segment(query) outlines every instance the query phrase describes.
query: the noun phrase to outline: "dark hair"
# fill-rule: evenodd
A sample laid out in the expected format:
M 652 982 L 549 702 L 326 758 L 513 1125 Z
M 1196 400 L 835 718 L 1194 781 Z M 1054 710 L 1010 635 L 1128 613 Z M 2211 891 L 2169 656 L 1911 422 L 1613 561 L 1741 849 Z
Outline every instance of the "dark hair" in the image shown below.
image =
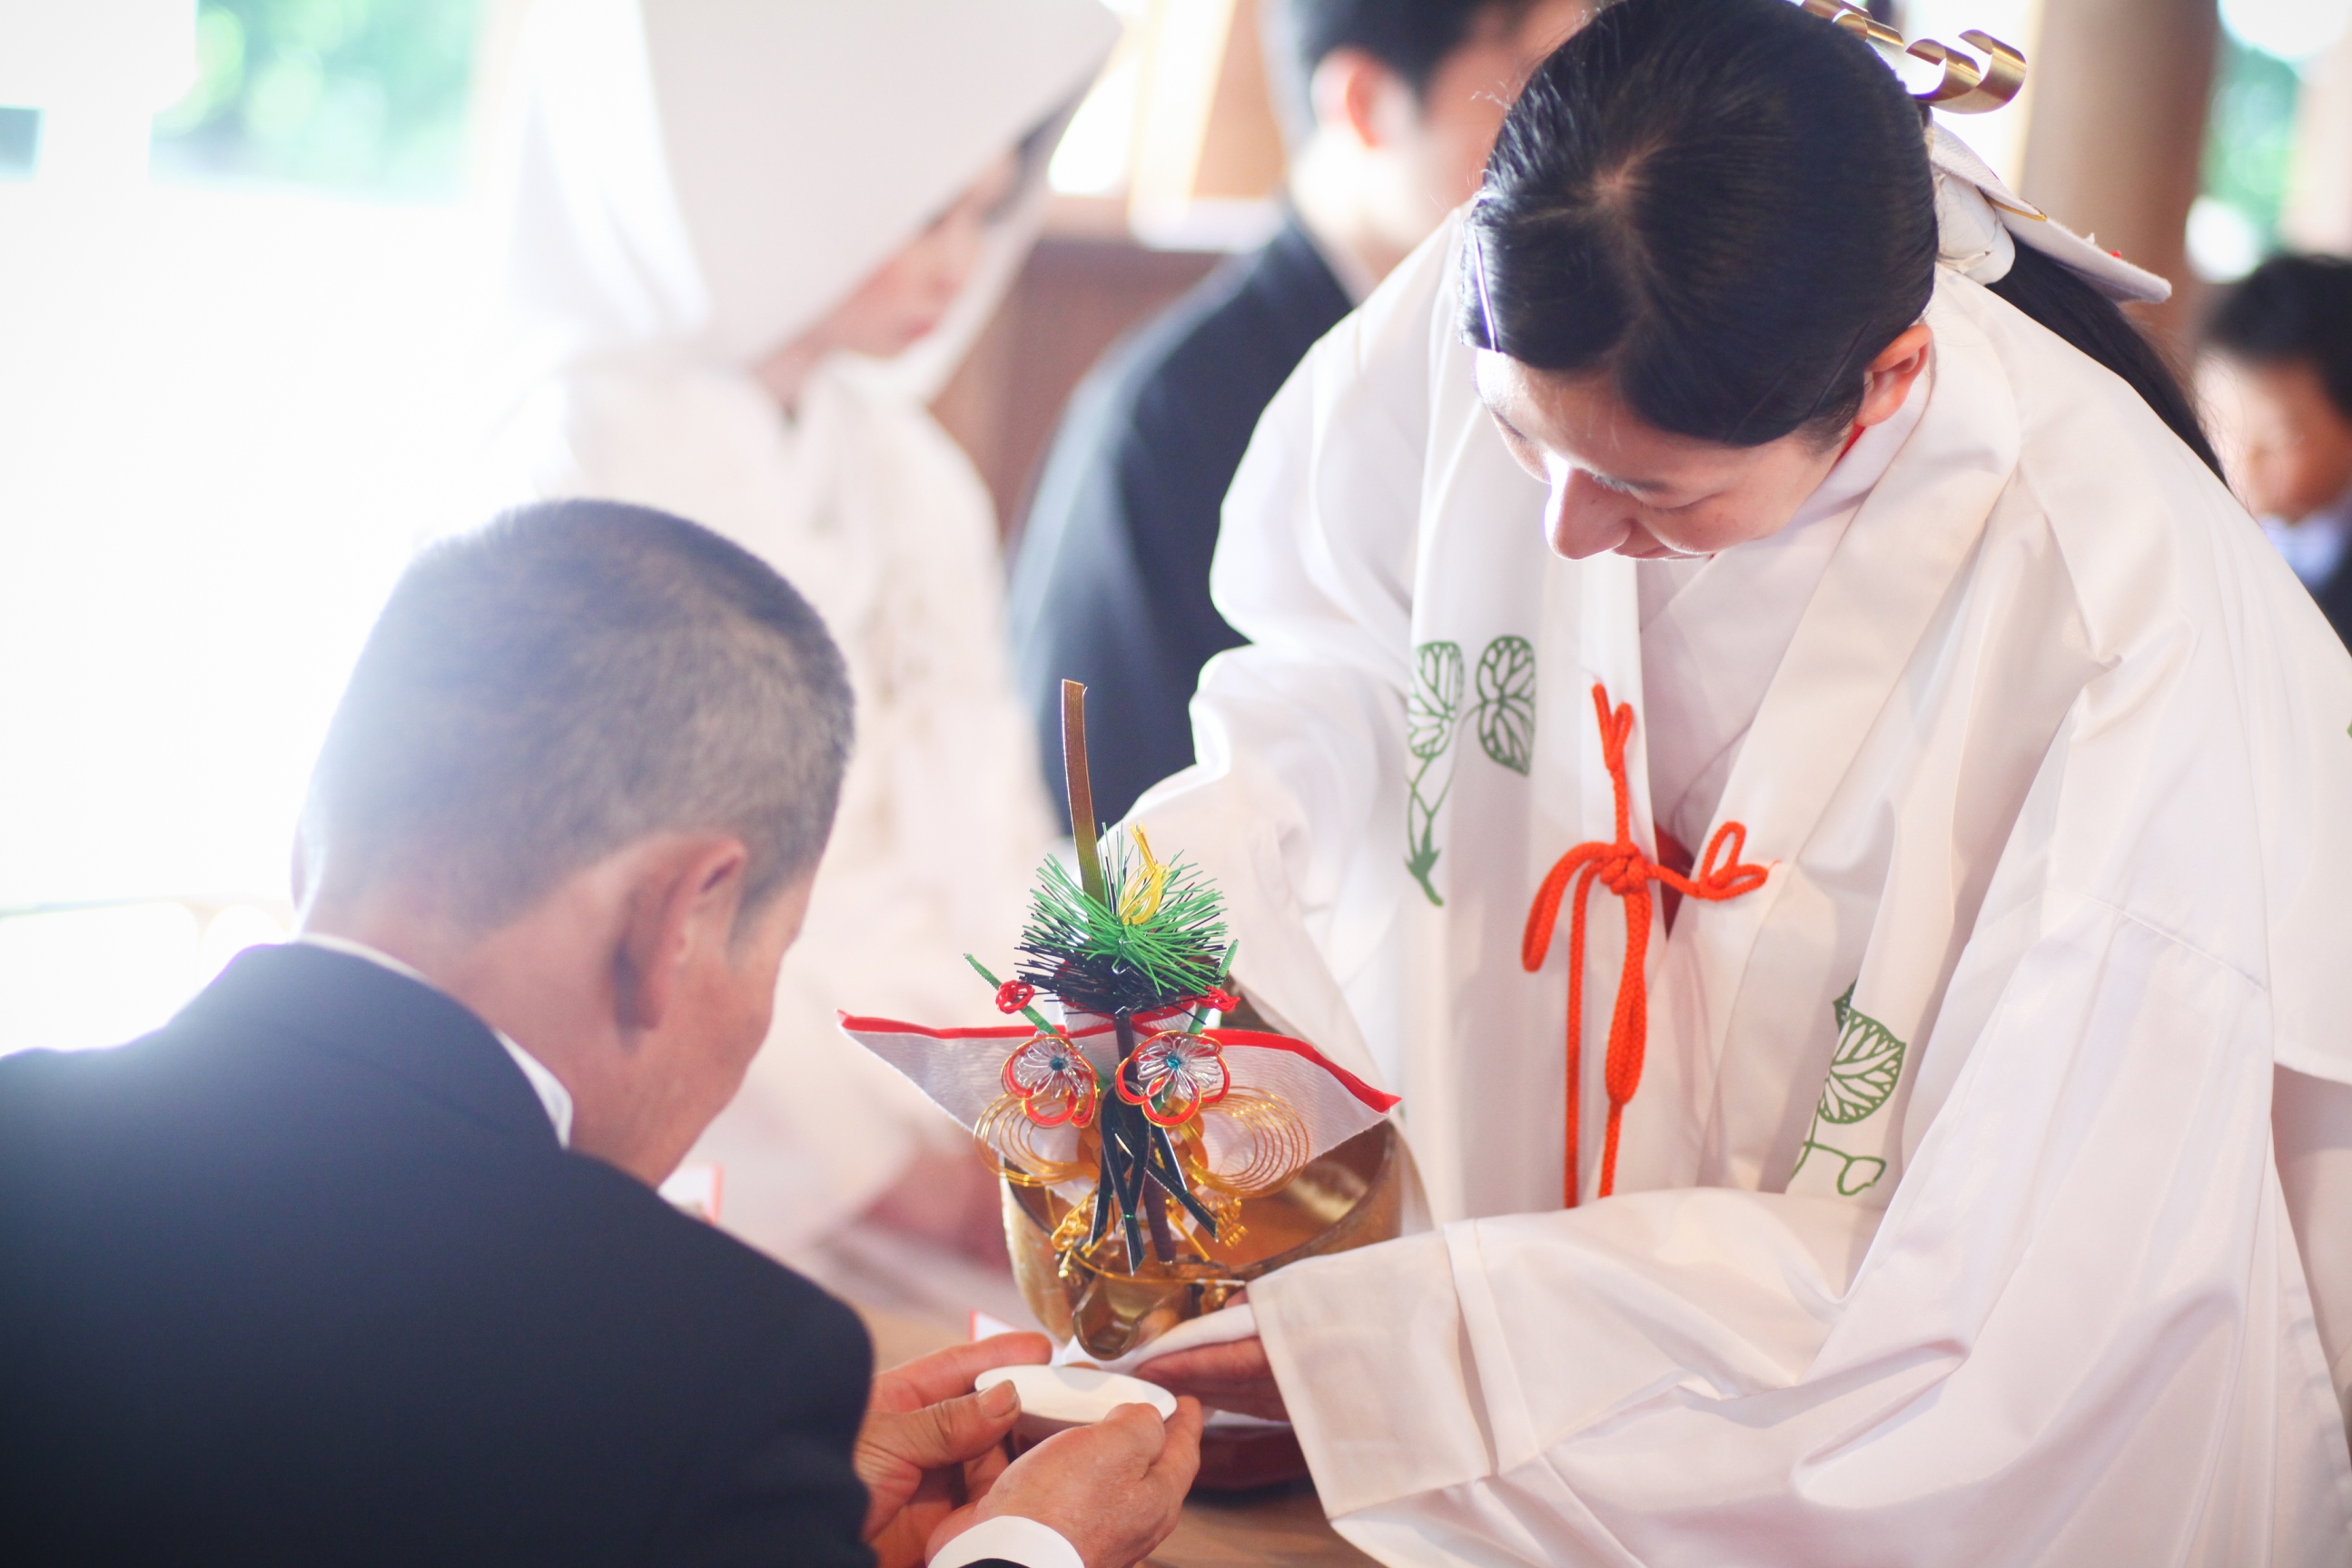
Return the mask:
M 2206 325 L 2205 342 L 2235 357 L 2253 363 L 2306 361 L 2315 364 L 2330 401 L 2347 418 L 2352 418 L 2352 259 L 2315 256 L 2278 256 L 2261 264 L 2224 298 Z
M 814 864 L 828 835 L 852 735 L 852 699 L 841 657 L 813 608 L 766 563 L 707 529 L 648 508 L 591 500 L 527 506 L 423 553 L 402 577 L 371 633 L 335 714 L 312 779 L 304 823 L 306 862 L 323 896 L 343 897 L 381 880 L 427 889 L 458 918 L 486 927 L 532 903 L 569 874 L 645 836 L 666 831 L 719 831 L 741 837 L 751 852 L 744 913 Z
M 1784 0 L 1620 0 L 1575 35 L 1539 68 L 1507 117 L 1468 222 L 1463 261 L 1464 335 L 1542 371 L 1608 372 L 1621 398 L 1657 428 L 1732 445 L 1755 446 L 1804 428 L 1832 439 L 1858 410 L 1867 364 L 1924 313 L 1934 287 L 1938 227 L 1919 107 L 1866 42 Z M 2126 380 L 2210 466 L 2214 459 L 2178 381 L 2116 306 L 2067 269 L 2021 246 L 2016 269 L 1995 288 L 2013 304 Z
M 1544 371 L 1607 371 L 1623 400 L 1659 429 L 1736 445 L 1758 445 L 1805 426 L 1842 427 L 1859 405 L 1863 368 L 1922 314 L 1931 294 L 1937 241 L 1933 191 L 1916 105 L 1866 43 L 1782 0 L 1621 0 L 1576 34 L 1536 72 L 1507 118 L 1469 221 L 1463 284 L 1469 340 Z
M 2208 468 L 2221 477 L 2221 466 L 2189 396 L 2156 346 L 2123 313 L 2118 305 L 2063 263 L 2021 243 L 2009 274 L 1988 286 L 1991 291 L 2126 382 Z
M 1536 0 L 1276 0 L 1263 12 L 1270 83 L 1287 132 L 1297 141 L 1312 127 L 1308 86 L 1315 70 L 1326 57 L 1341 47 L 1361 49 L 1404 80 L 1420 98 L 1444 60 L 1468 41 L 1486 16 L 1511 24 L 1531 9 Z

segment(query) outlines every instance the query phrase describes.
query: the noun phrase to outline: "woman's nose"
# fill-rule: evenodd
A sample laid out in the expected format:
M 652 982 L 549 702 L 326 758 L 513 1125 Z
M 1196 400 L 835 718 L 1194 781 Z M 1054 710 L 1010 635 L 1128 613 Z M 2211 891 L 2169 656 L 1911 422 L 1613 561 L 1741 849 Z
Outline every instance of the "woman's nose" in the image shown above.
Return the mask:
M 1547 502 L 1546 528 L 1552 551 L 1570 559 L 1582 559 L 1615 549 L 1628 539 L 1635 521 L 1633 506 L 1625 496 L 1601 484 L 1581 469 L 1567 466 L 1554 474 Z

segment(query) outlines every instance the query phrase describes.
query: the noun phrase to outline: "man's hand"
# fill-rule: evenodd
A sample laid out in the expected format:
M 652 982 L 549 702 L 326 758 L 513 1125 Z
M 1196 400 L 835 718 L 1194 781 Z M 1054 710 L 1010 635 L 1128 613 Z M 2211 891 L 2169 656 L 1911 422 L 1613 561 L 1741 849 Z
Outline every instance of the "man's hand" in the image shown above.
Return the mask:
M 1032 1519 L 1062 1533 L 1089 1568 L 1126 1568 L 1151 1552 L 1173 1531 L 1198 1465 L 1202 1416 L 1197 1402 L 1180 1398 L 1177 1414 L 1164 1423 L 1149 1405 L 1122 1406 L 1094 1426 L 1064 1431 L 1045 1440 L 1003 1471 L 977 1502 L 952 1514 L 937 1527 L 927 1547 L 934 1554 L 961 1531 L 984 1519 L 1008 1514 Z
M 1018 1394 L 1007 1384 L 976 1396 L 971 1390 L 977 1374 L 993 1367 L 1049 1362 L 1051 1343 L 1040 1333 L 1006 1334 L 934 1353 L 877 1376 L 854 1454 L 854 1465 L 870 1495 L 864 1535 L 884 1565 L 920 1563 L 926 1540 L 950 1514 L 984 1494 L 1007 1464 L 1001 1444 L 1019 1417 Z
M 1147 1362 L 1132 1375 L 1182 1396 L 1191 1395 L 1206 1406 L 1273 1420 L 1288 1420 L 1287 1411 L 1260 1338 L 1255 1337 L 1175 1353 Z

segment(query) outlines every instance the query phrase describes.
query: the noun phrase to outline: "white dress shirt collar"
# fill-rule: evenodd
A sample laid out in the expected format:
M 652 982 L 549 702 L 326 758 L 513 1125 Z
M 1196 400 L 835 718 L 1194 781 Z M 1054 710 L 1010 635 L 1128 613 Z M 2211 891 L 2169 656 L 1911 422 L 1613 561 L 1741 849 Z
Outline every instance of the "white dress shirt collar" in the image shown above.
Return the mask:
M 2263 530 L 2306 588 L 2315 591 L 2326 586 L 2335 574 L 2347 551 L 2347 536 L 2352 536 L 2352 492 L 2333 505 L 2292 525 L 2274 516 L 2262 518 Z
M 573 1112 L 572 1095 L 553 1072 L 503 1032 L 492 1027 L 492 1032 L 523 1074 L 542 1104 L 562 1146 L 569 1147 Z M 293 938 L 294 943 L 314 946 L 364 960 L 438 991 L 442 988 L 414 967 L 374 947 L 344 937 L 306 931 Z

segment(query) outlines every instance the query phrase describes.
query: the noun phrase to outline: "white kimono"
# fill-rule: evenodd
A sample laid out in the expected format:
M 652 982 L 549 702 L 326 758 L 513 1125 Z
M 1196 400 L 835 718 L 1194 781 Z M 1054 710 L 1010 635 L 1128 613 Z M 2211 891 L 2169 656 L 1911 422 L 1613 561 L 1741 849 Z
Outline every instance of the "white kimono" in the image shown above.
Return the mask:
M 1931 378 L 1846 456 L 1791 528 L 1694 567 L 1551 557 L 1540 535 L 1541 488 L 1514 466 L 1476 402 L 1454 294 L 1456 224 L 1319 346 L 1269 410 L 1229 497 L 1214 583 L 1221 611 L 1254 642 L 1211 666 L 1193 707 L 1200 762 L 1141 802 L 1155 844 L 1201 861 L 1231 899 L 1244 986 L 1278 1024 L 1394 1093 L 1438 1230 L 1290 1268 L 1252 1288 L 1257 1322 L 1327 1508 L 1349 1539 L 1393 1563 L 2317 1563 L 2352 1557 L 2352 1464 L 2270 1147 L 2273 1066 L 2352 1084 L 2352 1036 L 2336 968 L 2352 946 L 2352 661 L 2235 501 L 2126 387 L 1974 282 L 1939 277 Z M 1563 1212 L 1567 915 L 1538 973 L 1520 967 L 1530 897 L 1564 851 L 1615 833 L 1591 687 L 1637 714 L 1628 751 L 1633 837 L 1655 859 L 1653 806 L 1691 849 L 1736 821 L 1761 889 L 1651 916 L 1647 1063 L 1624 1117 L 1613 1197 L 1595 1200 L 1625 915 L 1605 885 L 1592 889 L 1584 983 L 1580 1207 Z
M 838 1009 L 924 1018 L 968 1016 L 988 998 L 961 955 L 1003 950 L 1053 834 L 1028 720 L 1009 684 L 996 517 L 978 475 L 924 405 L 976 334 L 1034 236 L 1041 183 L 1021 215 L 999 225 L 975 278 L 935 334 L 890 364 L 836 355 L 815 367 L 789 418 L 751 369 L 821 318 L 1024 134 L 1073 104 L 1117 36 L 1092 0 L 879 0 L 847 7 L 824 0 L 541 0 L 525 38 L 507 164 L 507 296 L 528 377 L 496 458 L 509 497 L 592 496 L 654 506 L 719 530 L 776 566 L 817 608 L 844 653 L 856 700 L 856 747 L 803 933 L 784 963 L 771 1035 L 742 1091 L 688 1157 L 720 1166 L 719 1219 L 730 1229 L 854 1291 L 863 1284 L 811 1252 L 879 1195 L 925 1146 L 961 1152 L 969 1140 L 905 1082 L 840 1035 Z M 950 1301 L 987 1283 L 961 1279 L 940 1290 Z

